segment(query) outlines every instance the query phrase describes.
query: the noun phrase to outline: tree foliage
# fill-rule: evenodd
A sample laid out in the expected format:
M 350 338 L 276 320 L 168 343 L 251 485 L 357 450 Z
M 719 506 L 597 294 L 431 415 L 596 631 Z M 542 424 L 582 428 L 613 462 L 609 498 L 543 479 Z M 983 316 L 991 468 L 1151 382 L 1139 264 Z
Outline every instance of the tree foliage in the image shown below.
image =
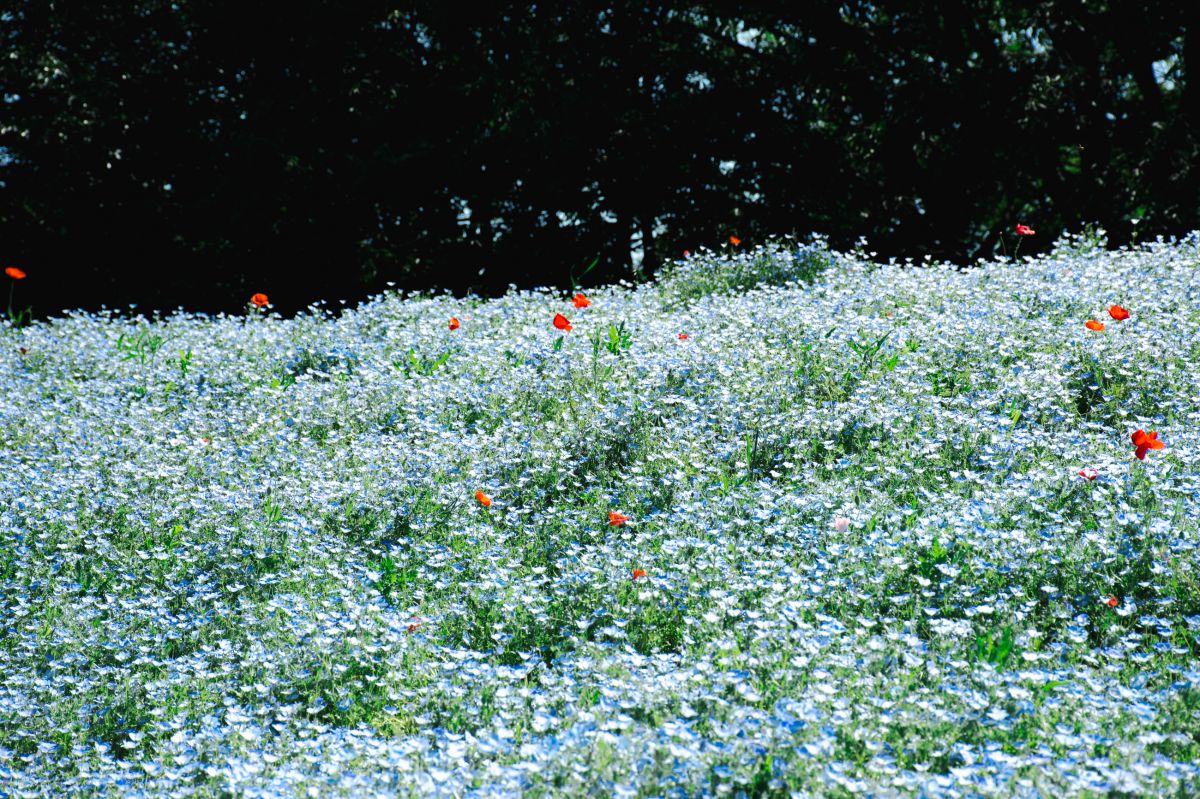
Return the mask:
M 497 291 L 508 285 L 566 284 L 571 271 L 600 259 L 589 279 L 608 280 L 654 269 L 686 248 L 776 233 L 822 231 L 841 247 L 865 237 L 880 255 L 973 259 L 997 249 L 998 235 L 1022 220 L 1049 234 L 1099 222 L 1115 241 L 1200 227 L 1195 166 L 1200 149 L 1200 84 L 1188 67 L 1200 63 L 1200 12 L 1192 3 L 1039 0 L 749 2 L 732 13 L 716 3 L 408 4 L 300 0 L 285 7 L 193 0 L 54 4 L 15 0 L 0 15 L 0 225 L 4 260 L 27 268 L 38 311 L 129 302 L 163 308 L 232 309 L 257 289 L 288 309 L 322 298 L 357 298 L 393 279 L 406 286 Z

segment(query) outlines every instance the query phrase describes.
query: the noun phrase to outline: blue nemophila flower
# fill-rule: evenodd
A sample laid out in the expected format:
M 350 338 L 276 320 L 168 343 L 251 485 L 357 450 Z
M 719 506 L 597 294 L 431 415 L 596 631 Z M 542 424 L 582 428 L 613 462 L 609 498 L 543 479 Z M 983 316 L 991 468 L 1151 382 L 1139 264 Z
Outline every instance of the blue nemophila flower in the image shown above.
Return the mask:
M 625 327 L 629 346 L 578 348 L 546 338 L 547 307 L 563 307 L 559 291 L 515 291 L 496 299 L 386 294 L 333 318 L 318 307 L 293 319 L 175 315 L 162 320 L 82 313 L 22 329 L 0 356 L 0 581 L 6 636 L 0 650 L 0 767 L 16 792 L 290 795 L 316 793 L 488 796 L 621 794 L 698 795 L 715 790 L 903 795 L 991 795 L 1179 792 L 1199 779 L 1187 701 L 1200 676 L 1191 647 L 1200 623 L 1191 576 L 1200 564 L 1196 407 L 1200 378 L 1190 367 L 1200 312 L 1191 283 L 1199 239 L 1100 253 L 1067 238 L 1042 257 L 976 266 L 877 264 L 812 245 L 699 252 L 654 283 L 589 290 L 588 327 Z M 1134 284 L 1147 299 L 1136 321 L 1080 342 L 1078 321 Z M 1154 427 L 1171 446 L 1151 468 L 1129 467 L 1115 433 Z M 482 513 L 474 493 L 503 485 L 504 499 Z M 466 340 L 442 327 L 456 316 L 472 329 Z M 435 367 L 451 334 L 460 348 Z M 605 525 L 610 510 L 638 524 Z

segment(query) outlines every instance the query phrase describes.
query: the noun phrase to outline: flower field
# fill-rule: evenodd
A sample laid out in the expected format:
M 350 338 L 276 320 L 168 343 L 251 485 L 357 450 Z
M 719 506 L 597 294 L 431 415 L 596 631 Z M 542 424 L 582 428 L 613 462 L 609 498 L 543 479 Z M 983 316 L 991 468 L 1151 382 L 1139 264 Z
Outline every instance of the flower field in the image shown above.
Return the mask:
M 418 796 L 1043 797 L 1190 796 L 1200 793 L 1200 236 L 1114 252 L 1065 236 L 1049 255 L 973 266 L 873 264 L 866 257 L 788 242 L 694 254 L 655 282 L 562 292 L 516 290 L 497 300 L 388 294 L 335 317 L 320 310 L 284 321 L 261 293 L 242 316 L 74 314 L 0 332 L 0 796 Z

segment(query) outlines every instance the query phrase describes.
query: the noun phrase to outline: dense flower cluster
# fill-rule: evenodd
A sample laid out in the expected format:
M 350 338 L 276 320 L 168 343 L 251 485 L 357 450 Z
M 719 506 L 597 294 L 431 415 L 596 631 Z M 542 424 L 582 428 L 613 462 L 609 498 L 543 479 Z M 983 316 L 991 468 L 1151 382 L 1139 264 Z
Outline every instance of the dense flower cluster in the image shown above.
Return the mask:
M 318 309 L 289 321 L 263 307 L 237 316 L 176 315 L 161 321 L 81 314 L 0 333 L 0 792 L 18 796 L 105 795 L 144 796 L 1002 796 L 1191 795 L 1200 789 L 1200 376 L 1200 237 L 1112 253 L 1064 238 L 1045 256 L 975 266 L 888 264 L 787 243 L 692 255 L 652 284 L 599 287 L 574 297 L 525 290 L 494 300 L 387 294 L 334 318 Z M 1080 324 L 1106 312 L 1118 323 L 1097 335 Z

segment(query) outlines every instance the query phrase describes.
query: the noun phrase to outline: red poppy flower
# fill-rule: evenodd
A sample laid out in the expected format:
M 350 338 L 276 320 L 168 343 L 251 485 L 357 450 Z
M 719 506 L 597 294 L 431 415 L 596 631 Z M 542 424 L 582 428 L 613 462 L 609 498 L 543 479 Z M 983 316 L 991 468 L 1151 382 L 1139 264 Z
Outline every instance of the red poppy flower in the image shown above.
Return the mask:
M 738 236 L 731 235 L 729 239 L 730 243 L 734 246 L 738 246 L 741 244 L 741 240 Z
M 1117 321 L 1123 321 L 1130 318 L 1130 313 L 1124 308 L 1118 305 L 1113 305 L 1107 310 L 1112 318 Z
M 1023 224 L 1016 224 L 1016 234 L 1020 236 L 1031 236 L 1035 235 L 1035 231 L 1031 228 Z
M 261 293 L 256 293 L 251 296 L 250 300 L 253 305 L 258 308 L 262 308 L 269 304 L 269 300 L 266 294 L 259 292 Z
M 610 511 L 608 515 L 608 522 L 609 526 L 623 526 L 631 518 L 616 511 Z
M 1089 481 L 1094 481 L 1098 477 L 1098 473 L 1095 469 L 1089 468 L 1085 468 L 1078 471 L 1079 476 Z
M 590 301 L 583 293 L 575 293 L 573 300 L 574 307 L 579 308 L 585 308 L 590 306 Z
M 21 280 L 26 278 L 27 276 L 25 272 L 19 268 L 10 266 L 10 267 L 5 268 L 5 274 L 14 280 Z
M 1109 608 L 1115 608 L 1118 604 L 1118 599 L 1114 596 L 1110 596 L 1105 603 Z
M 683 333 L 679 333 L 678 335 L 678 339 L 681 340 L 688 340 L 689 338 L 689 334 L 685 332 Z
M 26 347 L 22 346 L 21 345 L 18 349 L 19 353 L 23 356 L 27 354 L 28 350 Z
M 559 330 L 568 331 L 568 332 L 574 329 L 567 318 L 560 313 L 556 313 L 553 322 L 553 326 Z
M 632 579 L 635 581 L 640 578 L 644 578 L 648 576 L 646 571 L 640 568 L 635 568 L 632 572 Z
M 683 253 L 683 257 L 686 258 L 690 257 L 690 251 L 688 250 L 684 250 Z
M 1102 323 L 1095 320 L 1086 320 L 1085 325 L 1089 330 L 1098 331 L 1104 331 L 1106 326 Z
M 1148 433 L 1140 429 L 1132 434 L 1131 438 L 1132 442 L 1136 448 L 1135 454 L 1138 459 L 1144 460 L 1146 455 L 1149 450 L 1157 450 L 1164 449 L 1165 445 L 1158 439 L 1156 430 Z
M 460 320 L 456 317 L 452 317 L 449 322 L 448 326 L 451 331 L 459 329 L 460 325 Z
M 481 490 L 477 490 L 474 496 L 477 502 L 485 508 L 492 506 L 492 499 Z

